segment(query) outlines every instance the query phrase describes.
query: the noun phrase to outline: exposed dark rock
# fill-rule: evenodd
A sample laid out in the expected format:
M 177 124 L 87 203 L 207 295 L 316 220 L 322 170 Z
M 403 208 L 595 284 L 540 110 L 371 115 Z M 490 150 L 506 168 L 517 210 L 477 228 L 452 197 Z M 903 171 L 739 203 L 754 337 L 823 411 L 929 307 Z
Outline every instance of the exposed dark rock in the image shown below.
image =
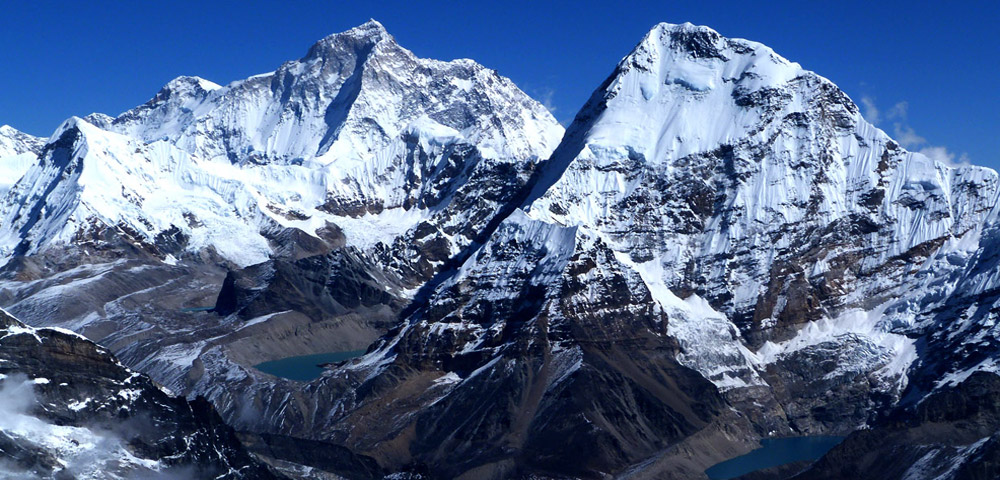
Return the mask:
M 19 376 L 32 380 L 34 403 L 26 406 L 25 412 L 5 412 L 6 415 L 29 415 L 45 423 L 89 429 L 108 439 L 118 439 L 125 450 L 138 458 L 158 462 L 162 467 L 186 472 L 194 478 L 243 479 L 282 479 L 247 452 L 230 427 L 226 426 L 210 404 L 203 397 L 192 401 L 168 395 L 143 375 L 127 370 L 106 350 L 76 335 L 49 329 L 31 329 L 4 313 L 0 313 L 0 328 L 5 334 L 0 340 L 0 371 L 4 388 L 15 388 L 7 383 L 17 381 Z M 46 438 L 19 438 L 15 431 L 0 434 L 0 447 L 5 457 L 41 478 L 73 478 L 74 460 L 54 458 L 61 453 L 45 445 Z M 128 475 L 132 471 L 141 476 L 143 471 L 135 466 L 120 465 L 121 471 L 111 473 Z M 110 440 L 106 444 L 97 446 L 96 456 L 113 454 Z
M 303 313 L 316 321 L 354 311 L 367 310 L 389 321 L 393 311 L 402 308 L 402 300 L 391 292 L 390 286 L 399 283 L 380 273 L 376 267 L 357 252 L 349 248 L 341 248 L 324 255 L 311 256 L 294 260 L 274 260 L 228 273 L 225 279 L 213 310 L 220 315 L 238 314 L 241 318 L 249 319 L 270 313 L 293 310 Z M 383 307 L 388 311 L 378 313 Z
M 952 479 L 989 479 L 1000 478 L 1000 376 L 990 373 L 978 372 L 956 386 L 931 394 L 922 402 L 909 408 L 898 408 L 883 417 L 870 428 L 853 433 L 805 472 L 793 477 L 797 480 L 844 479 L 878 479 L 889 480 L 906 478 L 919 479 L 945 478 Z

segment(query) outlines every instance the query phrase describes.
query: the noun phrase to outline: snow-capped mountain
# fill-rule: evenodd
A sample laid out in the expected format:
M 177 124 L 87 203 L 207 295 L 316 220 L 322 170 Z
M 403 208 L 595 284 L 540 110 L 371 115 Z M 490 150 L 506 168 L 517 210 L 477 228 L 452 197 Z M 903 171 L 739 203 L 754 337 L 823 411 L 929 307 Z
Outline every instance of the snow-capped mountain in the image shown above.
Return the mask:
M 862 426 L 910 392 L 919 399 L 922 386 L 906 389 L 925 363 L 947 364 L 955 376 L 992 368 L 992 315 L 932 327 L 964 330 L 977 325 L 977 361 L 955 360 L 955 346 L 931 347 L 936 334 L 914 329 L 941 299 L 965 295 L 949 277 L 967 277 L 989 237 L 998 195 L 996 172 L 978 167 L 954 168 L 907 151 L 863 119 L 854 103 L 832 83 L 753 42 L 725 38 L 705 27 L 662 24 L 653 29 L 595 93 L 541 172 L 531 194 L 449 278 L 437 285 L 425 304 L 363 359 L 334 371 L 327 391 L 354 390 L 329 419 L 314 419 L 366 452 L 416 426 L 431 440 L 409 445 L 410 460 L 441 466 L 441 474 L 502 470 L 506 454 L 531 471 L 560 467 L 570 474 L 617 471 L 650 456 L 644 475 L 668 475 L 685 448 L 664 455 L 668 446 L 698 430 L 731 437 L 733 427 L 770 434 L 843 433 Z M 750 425 L 720 426 L 719 400 L 692 383 L 663 357 L 698 371 Z M 454 414 L 469 411 L 492 411 L 489 424 L 455 425 Z M 668 377 L 686 387 L 669 393 L 644 382 Z M 357 429 L 385 416 L 410 420 L 380 429 Z M 483 454 L 484 463 L 473 466 L 460 460 L 483 452 L 485 444 L 510 453 Z M 589 398 L 592 390 L 616 393 L 607 404 Z M 974 269 L 984 289 L 991 269 Z M 649 411 L 672 411 L 668 419 L 647 417 Z M 516 434 L 489 425 L 523 425 Z M 571 447 L 551 442 L 554 438 L 576 438 Z M 621 408 L 627 410 L 630 422 L 615 422 Z M 401 406 L 396 391 L 407 391 L 409 400 Z M 586 450 L 588 462 L 571 461 Z
M 180 251 L 159 252 L 161 257 L 203 253 L 208 248 L 238 267 L 266 261 L 274 252 L 267 232 L 291 228 L 319 237 L 332 222 L 345 233 L 347 243 L 368 251 L 378 244 L 389 245 L 410 230 L 410 250 L 430 242 L 446 256 L 467 244 L 476 226 L 489 219 L 508 194 L 529 177 L 535 164 L 553 151 L 563 131 L 546 109 L 493 71 L 466 59 L 447 62 L 420 59 L 398 45 L 375 21 L 319 41 L 302 60 L 285 63 L 280 69 L 222 87 L 196 77 L 181 77 L 169 83 L 149 102 L 114 119 L 99 114 L 68 121 L 50 137 L 39 164 L 25 175 L 4 208 L 4 255 L 38 253 L 50 245 L 68 245 L 74 238 L 111 227 L 124 231 L 132 242 L 162 249 L 160 237 L 168 236 L 184 244 Z M 393 252 L 396 261 L 429 270 L 419 253 Z M 483 190 L 468 191 L 471 184 L 486 184 Z
M 400 138 L 439 140 L 442 146 L 464 142 L 475 145 L 491 158 L 518 158 L 526 160 L 543 156 L 560 141 L 561 131 L 545 109 L 495 72 L 467 59 L 444 62 L 419 58 L 397 44 L 380 23 L 373 20 L 351 30 L 322 39 L 300 60 L 285 63 L 279 69 L 222 87 L 196 77 L 181 77 L 168 84 L 148 103 L 111 120 L 110 129 L 149 142 L 164 140 L 207 160 L 224 159 L 240 163 L 292 163 L 327 166 L 336 163 L 335 172 L 370 171 L 376 178 L 357 179 L 355 187 L 371 195 L 381 184 L 376 177 L 391 165 L 393 150 L 406 150 Z M 377 200 L 401 204 L 401 199 L 383 196 Z
M 2 125 L 0 128 L 0 158 L 5 158 L 24 154 L 28 153 L 37 154 L 41 149 L 44 144 L 44 140 L 21 132 L 7 125 Z
M 416 58 L 374 21 L 317 42 L 304 57 L 270 72 L 223 86 L 192 76 L 174 79 L 149 102 L 114 118 L 99 114 L 67 120 L 46 142 L 0 128 L 0 163 L 18 157 L 32 164 L 0 201 L 0 252 L 3 256 L 0 302 L 32 324 L 70 327 L 106 344 L 131 366 L 185 395 L 202 395 L 272 459 L 365 479 L 399 471 L 435 477 L 560 477 L 697 478 L 711 464 L 749 450 L 759 438 L 774 435 L 845 434 L 863 427 L 909 439 L 891 418 L 921 418 L 924 403 L 971 389 L 963 398 L 986 398 L 967 379 L 988 383 L 1000 360 L 997 312 L 998 175 L 983 167 L 952 167 L 908 151 L 865 120 L 849 97 L 829 81 L 753 41 L 726 38 L 705 26 L 660 24 L 652 29 L 594 93 L 565 132 L 545 109 L 506 79 L 468 59 L 445 62 Z M 271 377 L 251 368 L 256 362 L 298 354 L 365 348 L 369 352 L 306 384 Z M 924 452 L 955 452 L 972 443 L 927 447 Z M 940 460 L 930 459 L 921 472 L 939 472 Z
M 553 151 L 564 130 L 545 109 L 504 78 L 468 59 L 445 62 L 420 59 L 398 45 L 376 21 L 320 41 L 299 61 L 287 63 L 276 71 L 222 87 L 186 76 L 169 83 L 151 102 L 114 118 L 100 114 L 67 120 L 37 151 L 38 159 L 0 204 L 0 242 L 6 278 L 0 296 L 11 310 L 36 325 L 70 327 L 112 348 L 122 359 L 180 392 L 209 394 L 229 411 L 260 407 L 253 389 L 232 388 L 243 383 L 284 392 L 293 387 L 251 369 L 249 365 L 299 352 L 362 348 L 390 328 L 406 299 L 495 218 L 515 206 L 539 163 Z M 229 318 L 205 311 L 227 287 L 241 288 L 249 281 L 259 283 L 254 308 L 234 303 Z M 334 288 L 367 288 L 374 300 L 357 303 Z M 305 257 L 330 255 L 325 261 Z
M 904 388 L 904 372 L 915 353 L 912 340 L 892 331 L 909 320 L 881 312 L 906 290 L 912 296 L 911 273 L 940 249 L 963 251 L 981 234 L 998 195 L 996 172 L 980 167 L 953 168 L 905 150 L 862 118 L 852 101 L 829 81 L 786 60 L 759 43 L 724 38 L 706 27 L 660 25 L 649 33 L 584 109 L 551 162 L 560 176 L 527 209 L 530 216 L 547 222 L 596 230 L 624 263 L 639 273 L 661 307 L 677 310 L 670 332 L 689 351 L 681 359 L 724 389 L 763 383 L 760 374 L 771 363 L 828 342 L 842 342 L 843 353 L 862 347 L 870 350 L 877 375 Z M 703 309 L 685 308 L 703 301 Z

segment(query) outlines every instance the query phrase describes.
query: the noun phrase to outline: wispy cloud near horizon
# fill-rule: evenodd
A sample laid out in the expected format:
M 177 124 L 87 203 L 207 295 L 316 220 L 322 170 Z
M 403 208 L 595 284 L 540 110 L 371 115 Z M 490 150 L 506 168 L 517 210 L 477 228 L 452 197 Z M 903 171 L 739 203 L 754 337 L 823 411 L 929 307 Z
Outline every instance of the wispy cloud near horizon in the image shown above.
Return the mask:
M 880 126 L 883 120 L 892 122 L 894 140 L 908 150 L 922 154 L 933 160 L 940 162 L 952 167 L 967 166 L 972 163 L 967 153 L 957 154 L 949 150 L 946 146 L 936 145 L 931 145 L 925 137 L 918 134 L 908 121 L 908 111 L 909 105 L 907 101 L 899 101 L 883 113 L 874 98 L 866 95 L 862 97 L 860 101 L 865 119 L 876 126 Z

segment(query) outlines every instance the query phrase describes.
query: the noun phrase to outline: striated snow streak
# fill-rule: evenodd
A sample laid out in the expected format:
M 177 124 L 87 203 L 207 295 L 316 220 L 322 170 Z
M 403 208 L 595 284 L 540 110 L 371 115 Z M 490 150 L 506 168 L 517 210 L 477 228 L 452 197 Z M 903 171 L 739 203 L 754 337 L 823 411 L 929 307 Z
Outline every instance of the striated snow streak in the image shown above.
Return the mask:
M 855 233 L 858 244 L 873 247 L 858 259 L 862 270 L 874 270 L 922 246 L 940 242 L 957 251 L 973 250 L 987 215 L 997 204 L 996 172 L 982 167 L 951 167 L 903 149 L 880 130 L 865 121 L 855 104 L 833 84 L 756 42 L 725 38 L 704 26 L 660 24 L 646 36 L 584 108 L 551 161 L 554 168 L 527 207 L 532 217 L 561 225 L 586 227 L 599 233 L 624 262 L 639 272 L 659 303 L 674 312 L 672 331 L 688 348 L 681 358 L 724 388 L 754 381 L 755 354 L 748 352 L 726 316 L 753 309 L 768 287 L 771 267 L 799 243 L 810 229 L 871 222 L 877 229 Z M 795 349 L 801 343 L 835 338 L 841 330 L 866 336 L 894 357 L 886 374 L 901 375 L 915 358 L 912 341 L 888 332 L 894 325 L 879 320 L 880 312 L 842 313 L 832 312 L 777 349 Z M 843 294 L 843 305 L 861 305 L 876 294 L 888 302 L 900 284 L 877 275 Z M 696 308 L 704 303 L 696 297 L 687 306 L 670 291 L 691 283 L 714 297 L 730 298 L 724 310 Z M 830 243 L 824 255 L 807 266 L 813 277 L 825 274 L 832 260 L 855 253 L 852 246 Z M 739 380 L 722 372 L 744 370 Z M 780 298 L 774 314 L 786 306 Z

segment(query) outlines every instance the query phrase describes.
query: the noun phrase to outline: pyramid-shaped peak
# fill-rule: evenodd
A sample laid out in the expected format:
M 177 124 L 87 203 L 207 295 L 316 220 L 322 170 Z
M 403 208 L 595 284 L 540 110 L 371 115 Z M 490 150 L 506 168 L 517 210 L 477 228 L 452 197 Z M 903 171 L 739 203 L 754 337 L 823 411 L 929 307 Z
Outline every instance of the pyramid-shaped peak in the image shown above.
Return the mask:
M 710 27 L 702 25 L 696 25 L 690 22 L 686 22 L 678 24 L 674 24 L 665 22 L 661 22 L 652 28 L 651 31 L 662 31 L 672 33 L 693 33 L 698 32 L 719 35 L 718 32 Z
M 769 47 L 761 43 L 740 38 L 725 37 L 710 27 L 685 23 L 680 24 L 660 23 L 653 27 L 624 59 L 622 64 L 628 71 L 633 66 L 646 71 L 687 69 L 692 66 L 691 61 L 698 65 L 694 68 L 705 67 L 721 71 L 730 67 L 723 67 L 728 63 L 736 63 L 741 65 L 739 69 L 751 68 L 756 70 L 753 74 L 769 77 L 776 73 L 781 80 L 790 75 L 795 76 L 801 72 L 801 66 L 782 57 Z
M 352 29 L 348 32 L 354 32 L 369 35 L 385 35 L 387 32 L 383 25 L 375 19 L 369 19 L 367 22 Z
M 392 40 L 392 37 L 381 23 L 374 19 L 369 19 L 367 22 L 340 33 L 335 33 L 328 36 L 323 40 L 342 38 L 353 38 L 370 39 L 376 43 L 383 40 Z
M 724 52 L 728 43 L 727 39 L 711 28 L 706 26 L 699 26 L 688 22 L 680 24 L 660 23 L 653 27 L 646 35 L 640 43 L 636 50 L 651 49 L 658 49 L 662 47 L 667 47 L 677 51 L 684 52 L 696 58 L 713 58 L 726 59 Z
M 394 38 L 389 34 L 381 23 L 373 19 L 358 26 L 343 32 L 332 34 L 322 39 L 311 47 L 307 58 L 327 55 L 330 52 L 349 50 L 359 53 L 370 50 L 375 46 L 384 43 L 395 43 Z

